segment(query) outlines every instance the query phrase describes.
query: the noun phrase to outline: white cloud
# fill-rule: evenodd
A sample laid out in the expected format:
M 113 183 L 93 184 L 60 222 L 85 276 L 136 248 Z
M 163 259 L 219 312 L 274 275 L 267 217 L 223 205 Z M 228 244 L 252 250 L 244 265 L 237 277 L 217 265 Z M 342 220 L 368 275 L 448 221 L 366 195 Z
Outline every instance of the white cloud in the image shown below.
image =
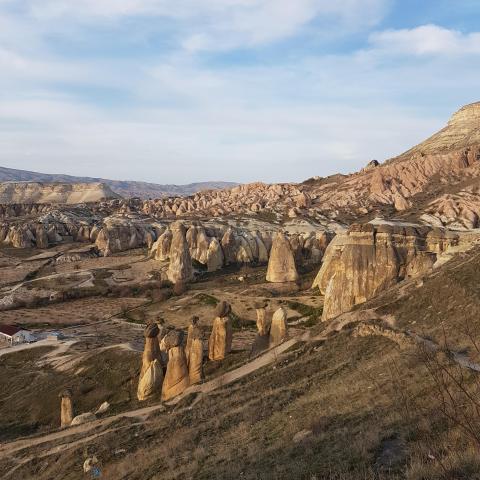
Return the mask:
M 392 0 L 345 0 L 341 1 L 323 0 L 74 0 L 26 0 L 27 12 L 34 18 L 44 21 L 55 21 L 60 19 L 75 23 L 83 23 L 117 21 L 133 17 L 151 17 L 158 19 L 158 31 L 163 28 L 161 19 L 175 21 L 182 45 L 187 51 L 212 50 L 223 50 L 267 44 L 294 35 L 303 27 L 316 19 L 324 20 L 321 28 L 334 32 L 344 29 L 353 30 L 373 25 L 380 20 Z
M 390 30 L 374 33 L 370 37 L 370 42 L 373 48 L 390 53 L 421 55 L 443 54 L 450 55 L 480 54 L 480 32 L 464 34 L 461 32 L 429 24 L 410 29 Z

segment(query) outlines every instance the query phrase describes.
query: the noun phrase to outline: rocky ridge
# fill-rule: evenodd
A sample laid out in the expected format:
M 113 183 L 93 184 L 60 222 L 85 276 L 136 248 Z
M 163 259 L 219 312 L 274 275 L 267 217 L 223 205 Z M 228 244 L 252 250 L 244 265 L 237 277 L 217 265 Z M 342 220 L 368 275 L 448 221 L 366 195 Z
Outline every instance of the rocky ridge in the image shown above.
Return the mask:
M 5 182 L 0 184 L 0 204 L 20 204 L 24 203 L 43 204 L 73 204 L 98 202 L 110 199 L 120 198 L 120 196 L 112 191 L 107 185 L 100 183 L 78 183 L 74 184 L 60 183 L 20 182 Z

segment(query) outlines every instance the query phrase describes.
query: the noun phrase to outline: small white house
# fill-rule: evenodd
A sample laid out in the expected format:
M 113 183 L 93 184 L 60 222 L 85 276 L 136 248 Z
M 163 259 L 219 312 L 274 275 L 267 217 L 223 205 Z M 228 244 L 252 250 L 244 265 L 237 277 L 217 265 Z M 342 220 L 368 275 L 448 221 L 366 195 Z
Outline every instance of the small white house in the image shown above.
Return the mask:
M 13 325 L 0 325 L 0 337 L 7 341 L 12 345 L 24 343 L 30 343 L 34 342 L 38 339 L 29 331 Z

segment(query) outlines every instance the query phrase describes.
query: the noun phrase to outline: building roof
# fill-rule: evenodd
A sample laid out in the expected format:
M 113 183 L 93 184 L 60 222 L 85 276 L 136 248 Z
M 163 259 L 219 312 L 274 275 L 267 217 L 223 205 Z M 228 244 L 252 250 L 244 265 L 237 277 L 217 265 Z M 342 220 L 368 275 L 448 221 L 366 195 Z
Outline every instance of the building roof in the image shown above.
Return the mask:
M 11 337 L 12 336 L 21 331 L 22 329 L 16 326 L 12 325 L 0 325 L 0 333 Z

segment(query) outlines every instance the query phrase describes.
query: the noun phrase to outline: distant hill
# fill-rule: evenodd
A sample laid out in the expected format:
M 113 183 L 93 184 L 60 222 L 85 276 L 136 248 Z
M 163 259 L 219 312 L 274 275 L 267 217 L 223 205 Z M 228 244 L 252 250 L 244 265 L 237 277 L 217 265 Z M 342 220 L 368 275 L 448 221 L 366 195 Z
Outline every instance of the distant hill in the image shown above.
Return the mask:
M 50 183 L 54 182 L 65 183 L 102 183 L 108 186 L 116 193 L 126 198 L 131 197 L 139 197 L 144 199 L 151 198 L 156 198 L 166 196 L 186 196 L 191 195 L 203 190 L 220 189 L 234 187 L 238 183 L 217 181 L 205 182 L 200 182 L 183 185 L 159 184 L 137 181 L 128 181 L 110 180 L 101 178 L 81 177 L 59 174 L 47 174 L 29 171 L 0 167 L 0 182 L 39 182 Z

